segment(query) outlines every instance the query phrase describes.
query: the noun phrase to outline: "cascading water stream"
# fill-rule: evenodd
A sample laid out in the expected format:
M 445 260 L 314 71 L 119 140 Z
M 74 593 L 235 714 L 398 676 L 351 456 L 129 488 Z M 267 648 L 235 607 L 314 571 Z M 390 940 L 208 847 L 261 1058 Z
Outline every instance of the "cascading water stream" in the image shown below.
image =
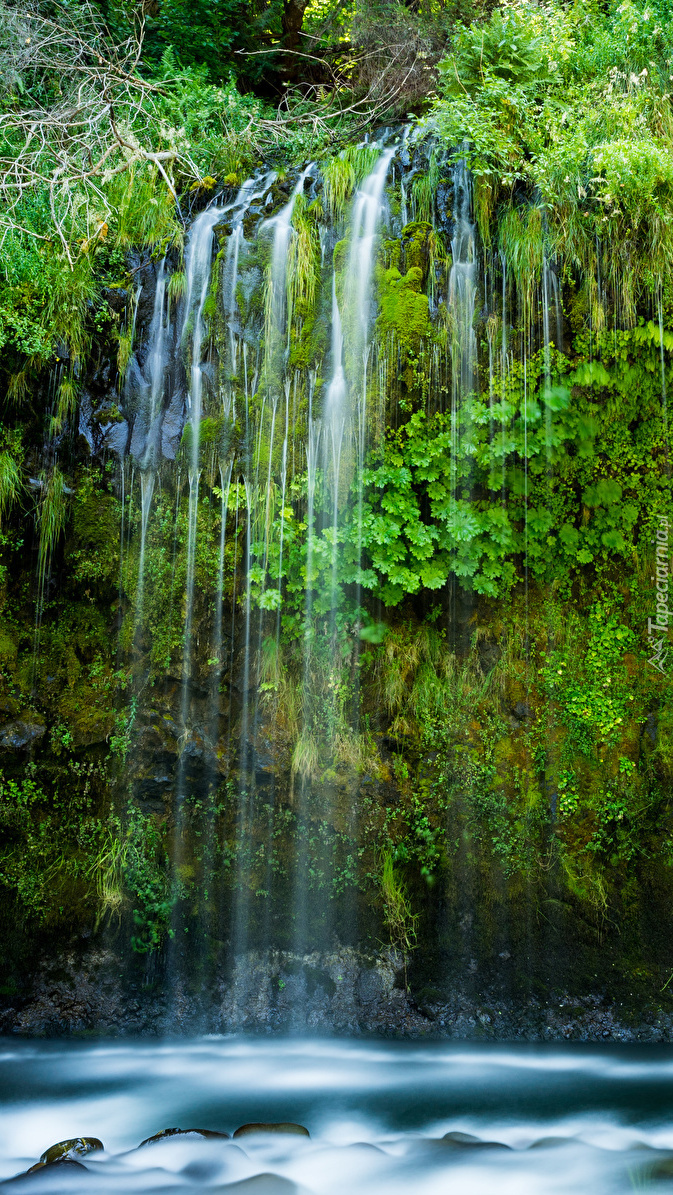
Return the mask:
M 186 558 L 186 590 L 183 669 L 183 727 L 187 730 L 189 686 L 192 648 L 191 640 L 194 596 L 194 571 L 198 509 L 200 469 L 200 437 L 202 410 L 203 367 L 202 356 L 204 339 L 206 331 L 203 312 L 210 284 L 213 228 L 220 218 L 221 212 L 215 208 L 202 213 L 195 222 L 191 234 L 186 257 L 187 288 L 181 338 L 183 345 L 190 339 L 189 387 L 187 400 L 189 437 L 187 466 L 189 487 L 188 532 Z
M 471 180 L 463 157 L 453 167 L 453 210 L 452 263 L 449 276 L 447 303 L 449 314 L 451 360 L 451 444 L 449 485 L 452 503 L 459 519 L 458 502 L 464 499 L 470 490 L 471 421 L 469 417 L 469 404 L 474 396 L 477 385 L 477 342 L 474 324 L 477 281 L 476 231 L 472 216 Z M 456 630 L 456 577 L 452 573 L 449 580 L 450 629 L 451 637 L 455 642 Z
M 344 339 L 336 287 L 336 272 L 332 280 L 332 324 L 331 339 L 332 373 L 324 401 L 324 424 L 327 440 L 325 451 L 330 457 L 325 459 L 324 477 L 330 477 L 332 490 L 331 530 L 332 540 L 331 596 L 332 620 L 335 614 L 337 601 L 337 570 L 339 491 L 340 473 L 346 421 L 348 391 L 343 361 Z
M 310 908 L 310 875 L 322 873 L 330 883 L 334 866 L 311 831 L 313 759 L 322 742 L 333 749 L 336 737 L 352 734 L 352 726 L 342 726 L 344 712 L 340 695 L 341 645 L 338 639 L 340 518 L 353 480 L 358 496 L 355 518 L 362 520 L 362 480 L 367 434 L 367 370 L 373 303 L 373 277 L 379 227 L 385 211 L 384 190 L 394 147 L 384 149 L 353 199 L 348 226 L 348 251 L 342 276 L 335 266 L 331 281 L 331 374 L 324 394 L 320 421 L 313 416 L 312 393 L 309 397 L 307 463 L 307 567 L 304 659 L 302 693 L 302 727 L 293 765 L 298 820 L 300 829 L 295 870 L 295 950 L 300 954 L 328 940 L 333 928 L 326 904 Z M 327 619 L 329 651 L 326 656 L 324 642 L 317 651 L 314 603 L 314 561 L 317 545 L 328 547 L 330 561 L 328 593 L 316 595 Z M 316 527 L 315 499 L 319 477 L 322 482 L 323 511 Z M 297 1010 L 297 1026 L 302 1022 L 301 1009 Z M 326 808 L 326 816 L 334 817 L 334 809 Z M 358 531 L 358 555 L 361 550 Z
M 188 503 L 186 557 L 184 637 L 181 696 L 182 745 L 177 779 L 174 862 L 178 875 L 182 858 L 183 808 L 188 792 L 187 774 L 194 735 L 192 679 L 194 656 L 193 630 L 195 593 L 195 571 L 201 479 L 204 467 L 201 440 L 204 377 L 208 368 L 203 361 L 207 330 L 204 310 L 212 283 L 213 229 L 226 218 L 231 221 L 232 229 L 228 237 L 221 280 L 224 311 L 229 333 L 229 377 L 234 376 L 238 358 L 237 295 L 241 249 L 244 245 L 243 220 L 251 204 L 262 197 L 274 175 L 265 174 L 262 178 L 245 181 L 233 202 L 221 207 L 212 207 L 198 216 L 192 228 L 185 261 L 186 287 L 180 342 L 189 359 L 187 410 L 187 453 Z M 220 531 L 211 650 L 211 670 L 205 748 L 210 765 L 207 769 L 206 783 L 214 787 L 217 777 L 213 769 L 220 739 L 221 699 L 221 681 L 224 671 L 223 648 L 223 598 L 228 507 L 234 466 L 233 456 L 228 456 L 227 435 L 223 432 L 218 446 L 220 487 Z M 199 969 L 205 978 L 208 933 L 213 928 L 212 914 L 205 928 L 201 927 L 198 960 Z M 222 394 L 222 414 L 226 428 L 235 414 L 233 393 L 230 386 L 224 386 Z M 249 639 L 250 597 L 246 597 L 246 649 L 243 690 L 246 704 L 249 685 Z M 215 846 L 210 829 L 202 845 L 204 860 L 213 860 Z M 249 568 L 250 535 L 248 534 L 246 575 Z M 175 978 L 179 978 L 180 968 L 175 967 Z
M 448 303 L 451 316 L 452 336 L 452 368 L 451 421 L 452 443 L 451 490 L 454 500 L 457 495 L 459 461 L 462 457 L 462 438 L 470 432 L 462 429 L 466 401 L 474 393 L 476 381 L 477 345 L 474 324 L 476 289 L 476 248 L 475 227 L 471 217 L 471 184 L 465 162 L 462 158 L 454 168 L 454 232 L 452 240 L 452 264 L 449 279 Z
M 288 202 L 276 216 L 266 222 L 263 228 L 272 232 L 272 251 L 268 272 L 266 302 L 265 363 L 267 386 L 278 385 L 278 375 L 282 372 L 289 334 L 289 317 L 287 286 L 288 258 L 292 233 L 292 219 L 297 198 L 304 193 L 306 180 L 312 175 L 314 167 L 311 162 L 301 173 Z
M 373 170 L 362 183 L 354 198 L 350 219 L 347 265 L 340 287 L 342 298 L 339 306 L 336 273 L 332 283 L 332 372 L 324 403 L 324 422 L 330 433 L 323 450 L 331 455 L 324 463 L 325 476 L 331 479 L 332 501 L 332 585 L 331 608 L 332 630 L 334 635 L 337 599 L 338 517 L 339 508 L 354 473 L 358 490 L 358 559 L 361 553 L 361 516 L 362 502 L 361 481 L 366 449 L 367 425 L 367 382 L 373 297 L 372 284 L 379 226 L 385 212 L 384 193 L 389 167 L 396 148 L 391 146 L 382 151 Z
M 187 522 L 184 637 L 180 710 L 181 726 L 180 755 L 176 780 L 172 860 L 175 888 L 183 862 L 184 803 L 187 796 L 187 768 L 191 753 L 193 732 L 191 712 L 193 643 L 192 632 L 194 611 L 195 563 L 201 466 L 200 455 L 200 438 L 204 372 L 203 353 L 207 330 L 204 315 L 204 309 L 211 282 L 213 230 L 221 215 L 219 208 L 210 208 L 197 217 L 192 227 L 185 260 L 186 292 L 180 339 L 183 350 L 188 353 L 187 438 L 188 515 Z M 173 983 L 179 985 L 183 972 L 175 956 L 171 967 Z M 183 953 L 174 937 L 179 931 L 174 929 L 172 952 L 174 956 Z
M 151 349 L 148 359 L 149 401 L 145 417 L 146 421 L 146 443 L 140 459 L 142 469 L 155 469 L 158 462 L 159 450 L 159 420 L 164 392 L 164 383 L 167 360 L 167 351 L 168 313 L 166 309 L 167 284 L 166 261 L 164 257 L 161 262 L 157 276 L 153 315 L 149 333 Z
M 314 171 L 310 163 L 301 173 L 287 203 L 272 219 L 263 222 L 260 233 L 272 235 L 270 260 L 266 281 L 264 341 L 261 406 L 258 415 L 251 414 L 250 401 L 257 389 L 257 373 L 248 385 L 246 345 L 243 352 L 245 407 L 245 448 L 240 462 L 247 507 L 246 545 L 243 572 L 246 587 L 242 658 L 242 705 L 239 738 L 239 793 L 236 829 L 238 876 L 234 913 L 233 951 L 235 959 L 245 956 L 248 944 L 251 909 L 251 861 L 249 855 L 249 833 L 257 809 L 255 765 L 260 714 L 260 690 L 256 683 L 252 715 L 249 707 L 253 686 L 253 669 L 258 674 L 262 667 L 265 648 L 264 633 L 267 609 L 280 609 L 282 546 L 277 587 L 267 587 L 267 575 L 275 502 L 274 466 L 277 462 L 276 428 L 283 427 L 283 440 L 280 446 L 281 470 L 281 528 L 287 472 L 290 380 L 284 376 L 291 315 L 287 298 L 289 249 L 293 235 L 292 220 L 296 200 L 304 191 L 306 181 Z M 252 638 L 252 597 L 251 592 L 253 545 L 257 555 L 256 568 L 263 579 L 264 595 L 260 603 L 254 645 Z M 238 1004 L 244 1005 L 248 993 L 244 976 L 239 989 Z M 280 622 L 278 614 L 273 650 L 279 651 Z M 284 395 L 284 420 L 279 420 L 280 396 Z M 272 670 L 277 667 L 277 656 L 268 664 Z M 266 850 L 267 861 L 271 843 L 267 839 Z
M 148 339 L 150 347 L 146 365 L 146 375 L 141 394 L 142 406 L 134 430 L 140 474 L 141 497 L 140 510 L 140 539 L 135 604 L 135 636 L 142 635 L 147 533 L 160 450 L 161 417 L 164 395 L 168 337 L 167 286 L 166 261 L 164 257 L 157 273 L 152 320 L 149 328 Z

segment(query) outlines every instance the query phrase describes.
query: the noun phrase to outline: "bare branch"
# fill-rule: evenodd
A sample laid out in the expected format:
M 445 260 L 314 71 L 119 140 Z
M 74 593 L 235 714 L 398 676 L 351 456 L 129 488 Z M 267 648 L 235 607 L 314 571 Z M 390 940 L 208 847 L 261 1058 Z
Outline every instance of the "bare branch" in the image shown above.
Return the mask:
M 50 240 L 43 232 L 31 232 L 20 212 L 29 194 L 46 189 L 54 235 L 59 241 L 71 270 L 82 239 L 80 209 L 87 213 L 92 202 L 105 212 L 108 205 L 96 179 L 108 180 L 142 162 L 148 162 L 158 171 L 177 204 L 176 188 L 165 166 L 180 159 L 178 147 L 167 145 L 155 101 L 166 92 L 136 74 L 143 47 L 145 16 L 137 12 L 133 32 L 126 42 L 115 47 L 97 10 L 87 0 L 78 7 L 76 17 L 65 11 L 59 19 L 46 17 L 27 5 L 16 7 L 0 0 L 0 70 L 1 88 L 9 92 L 12 103 L 0 117 L 0 237 L 11 231 Z M 19 109 L 15 106 L 17 94 L 29 96 L 32 106 Z M 188 176 L 196 172 L 189 161 L 184 166 Z M 56 80 L 58 92 L 55 104 L 50 102 Z M 50 96 L 47 106 L 41 97 Z

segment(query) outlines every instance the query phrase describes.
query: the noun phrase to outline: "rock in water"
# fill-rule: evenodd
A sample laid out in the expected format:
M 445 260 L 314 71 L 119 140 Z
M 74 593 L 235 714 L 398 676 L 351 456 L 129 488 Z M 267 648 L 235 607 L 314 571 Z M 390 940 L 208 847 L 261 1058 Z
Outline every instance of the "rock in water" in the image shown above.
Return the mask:
M 652 1166 L 647 1168 L 647 1178 L 662 1179 L 672 1180 L 673 1176 L 673 1155 L 658 1161 Z
M 97 1138 L 80 1137 L 60 1142 L 48 1148 L 40 1157 L 40 1163 L 50 1164 L 62 1160 L 73 1160 L 94 1151 L 104 1150 L 103 1143 Z
M 310 1134 L 304 1126 L 290 1122 L 271 1123 L 253 1122 L 241 1126 L 234 1132 L 233 1137 L 236 1138 L 255 1133 L 268 1133 L 298 1135 L 310 1137 Z
M 65 1170 L 82 1170 L 86 1172 L 86 1168 L 81 1163 L 70 1157 L 65 1156 L 56 1158 L 55 1161 L 48 1163 L 41 1161 L 36 1163 L 26 1171 L 10 1179 L 4 1181 L 1 1185 L 8 1185 L 20 1181 L 24 1181 L 28 1178 L 33 1178 L 39 1175 L 52 1172 L 55 1167 L 60 1171 Z
M 212 1138 L 229 1139 L 229 1133 L 197 1128 L 184 1129 L 173 1127 L 161 1131 L 142 1141 L 138 1148 L 169 1138 L 182 1135 L 198 1135 L 205 1138 Z
M 225 1132 L 218 1131 L 198 1128 L 192 1128 L 179 1131 L 190 1134 L 197 1134 L 205 1138 L 209 1138 L 230 1139 L 229 1134 Z
M 509 1149 L 510 1147 L 501 1142 L 486 1141 L 467 1133 L 453 1131 L 446 1134 L 440 1139 L 441 1143 L 453 1148 L 460 1149 Z
M 270 1173 L 264 1173 L 229 1184 L 222 1190 L 226 1191 L 226 1195 L 302 1195 L 305 1189 L 299 1187 L 289 1179 Z

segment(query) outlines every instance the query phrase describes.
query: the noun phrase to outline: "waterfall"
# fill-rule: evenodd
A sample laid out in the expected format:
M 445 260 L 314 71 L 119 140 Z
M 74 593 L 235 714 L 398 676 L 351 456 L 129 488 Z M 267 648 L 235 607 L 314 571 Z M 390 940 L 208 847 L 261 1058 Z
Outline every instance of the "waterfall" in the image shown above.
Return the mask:
M 265 354 L 265 368 L 267 372 L 267 385 L 273 385 L 277 374 L 282 373 L 284 356 L 286 352 L 289 332 L 287 285 L 289 248 L 292 234 L 292 219 L 297 197 L 303 194 L 306 181 L 312 174 L 314 164 L 310 163 L 301 173 L 288 201 L 278 214 L 266 222 L 263 228 L 272 232 L 272 251 L 268 274 L 266 303 Z
M 140 541 L 138 561 L 138 576 L 136 588 L 135 611 L 136 634 L 140 635 L 142 628 L 143 606 L 145 578 L 145 561 L 148 523 L 155 481 L 155 473 L 150 470 L 140 472 L 141 496 L 140 521 Z
M 460 1033 L 461 992 L 544 985 L 575 999 L 564 976 L 545 974 L 544 918 L 557 937 L 550 972 L 575 941 L 587 942 L 576 971 L 603 984 L 590 942 L 612 942 L 606 976 L 624 972 L 621 944 L 637 941 L 636 890 L 660 891 L 656 908 L 668 908 L 665 839 L 672 764 L 670 393 L 673 379 L 673 224 L 667 222 L 664 62 L 637 63 L 641 38 L 632 39 L 629 68 L 605 54 L 605 16 L 592 6 L 576 56 L 562 12 L 508 6 L 483 19 L 483 71 L 475 69 L 478 20 L 444 52 L 433 14 L 441 3 L 274 3 L 247 6 L 272 40 L 221 88 L 163 62 L 161 95 L 143 80 L 141 56 L 129 76 L 117 75 L 115 136 L 95 155 L 95 124 L 77 115 L 81 155 L 92 135 L 91 163 L 65 164 L 45 206 L 42 166 L 77 149 L 12 101 L 13 219 L 0 218 L 5 269 L 0 289 L 0 905 L 10 936 L 0 1026 L 20 1023 L 40 942 L 53 930 L 54 953 L 69 945 L 92 908 L 81 964 L 106 925 L 110 951 L 129 952 L 137 988 L 160 993 L 165 971 L 176 1026 L 185 1008 L 218 1006 L 216 1017 L 189 1028 L 316 1026 L 314 994 L 344 1012 L 359 1001 L 439 1022 L 430 993 L 441 987 L 443 1027 Z M 348 97 L 359 83 L 325 47 L 341 36 L 362 40 L 362 11 L 376 51 L 356 73 L 368 73 L 418 113 L 384 128 L 379 104 Z M 307 24 L 301 42 L 335 64 L 335 80 L 321 80 L 307 53 L 273 111 L 273 82 L 290 46 L 281 27 L 291 7 Z M 606 127 L 588 121 L 579 158 L 575 91 L 594 44 L 605 67 Z M 670 935 L 649 946 L 642 970 L 650 994 L 673 994 L 666 947 Z M 499 77 L 494 103 L 493 72 L 515 36 L 520 83 Z M 380 29 L 396 17 L 410 71 Z M 50 94 L 67 124 L 75 109 L 66 95 Z M 16 62 L 40 63 L 35 37 Z
M 344 703 L 341 695 L 341 671 L 344 665 L 343 631 L 339 617 L 342 594 L 339 567 L 341 533 L 350 514 L 347 510 L 349 489 L 355 481 L 356 500 L 355 519 L 359 529 L 362 506 L 362 479 L 367 437 L 367 373 L 373 310 L 373 278 L 379 228 L 385 212 L 384 189 L 394 146 L 381 151 L 372 171 L 362 182 L 353 199 L 348 218 L 346 265 L 341 275 L 335 262 L 331 274 L 330 374 L 322 401 L 322 419 L 314 416 L 312 391 L 309 387 L 306 457 L 307 475 L 307 531 L 305 629 L 302 687 L 302 726 L 293 761 L 295 799 L 300 832 L 296 848 L 294 908 L 294 941 L 296 953 L 303 954 L 317 941 L 327 942 L 334 929 L 328 900 L 311 907 L 310 876 L 323 874 L 325 884 L 333 881 L 334 863 L 311 829 L 314 796 L 316 754 L 322 747 L 334 752 L 338 740 L 348 739 L 355 728 L 344 720 Z M 319 551 L 318 562 L 329 558 L 328 580 L 325 592 L 313 593 L 318 580 L 314 563 Z M 327 640 L 321 639 L 315 616 L 326 619 Z M 323 798 L 328 819 L 336 814 L 330 799 Z M 323 510 L 316 512 L 316 493 L 320 488 Z M 361 555 L 360 534 L 357 530 L 357 555 Z M 297 1024 L 301 1023 L 301 1010 L 297 1010 Z M 350 650 L 357 653 L 357 639 Z
M 213 208 L 202 213 L 195 222 L 191 233 L 186 256 L 186 272 L 187 286 L 181 337 L 183 344 L 189 342 L 189 386 L 187 402 L 189 435 L 187 468 L 189 489 L 188 532 L 186 559 L 186 590 L 183 667 L 183 699 L 182 703 L 183 725 L 186 731 L 188 722 L 189 681 L 191 669 L 192 645 L 191 641 L 194 595 L 194 572 L 197 526 L 200 473 L 199 457 L 204 369 L 202 359 L 203 343 L 206 330 L 203 313 L 210 283 L 213 229 L 220 217 L 220 210 Z
M 131 450 L 139 462 L 141 495 L 140 508 L 140 540 L 135 600 L 135 636 L 139 643 L 142 634 L 146 549 L 149 519 L 155 484 L 155 473 L 159 459 L 161 422 L 168 348 L 167 278 L 166 259 L 162 258 L 156 277 L 153 311 L 148 334 L 149 349 L 141 387 L 141 407 L 135 424 Z
M 169 317 L 171 254 L 157 265 L 153 311 L 133 382 L 139 401 L 131 451 L 140 485 L 129 482 L 134 506 L 123 517 L 136 536 L 136 624 L 149 623 L 150 585 L 161 552 L 173 551 L 171 599 L 182 634 L 181 659 L 175 651 L 177 764 L 171 795 L 170 962 L 176 994 L 190 984 L 215 985 L 224 966 L 234 988 L 228 1024 L 246 1025 L 255 996 L 256 959 L 283 947 L 303 967 L 309 956 L 359 928 L 354 890 L 361 865 L 352 845 L 365 818 L 360 797 L 364 784 L 392 784 L 393 769 L 378 746 L 385 716 L 372 707 L 371 652 L 370 625 L 385 631 L 390 614 L 366 586 L 373 585 L 372 521 L 377 519 L 372 477 L 385 457 L 388 402 L 400 432 L 410 411 L 442 427 L 448 461 L 439 483 L 447 486 L 446 554 L 455 553 L 480 485 L 478 452 L 485 443 L 486 483 L 504 525 L 513 507 L 509 475 L 515 458 L 523 489 L 517 492 L 517 538 L 529 549 L 529 452 L 540 427 L 530 413 L 541 383 L 550 388 L 563 332 L 555 262 L 545 260 L 536 284 L 539 302 L 523 335 L 514 308 L 519 280 L 501 248 L 479 249 L 466 161 L 439 164 L 446 174 L 441 199 L 428 202 L 414 154 L 387 139 L 354 157 L 358 172 L 336 216 L 325 217 L 320 166 L 307 165 L 286 186 L 268 171 L 244 182 L 228 203 L 221 199 L 193 220 L 185 252 L 184 296 L 172 321 Z M 433 617 L 439 635 L 455 645 L 471 600 L 451 571 Z M 162 424 L 183 392 L 185 424 L 175 466 L 166 461 Z M 418 335 L 393 322 L 382 299 L 393 292 L 401 297 L 396 320 L 419 310 L 427 321 Z M 488 393 L 479 396 L 481 308 L 487 313 Z M 311 259 L 311 298 L 297 291 L 296 262 Z M 398 515 L 379 506 L 382 541 Z M 400 228 L 400 218 L 422 210 L 430 219 Z M 293 1024 L 303 1025 L 302 1000 L 297 997 Z M 525 560 L 523 578 L 526 599 L 531 585 Z M 410 601 L 403 618 L 420 618 Z M 148 645 L 136 634 L 135 656 Z M 172 517 L 172 549 L 164 529 Z
M 469 427 L 463 430 L 462 423 L 466 413 L 465 406 L 475 390 L 477 359 L 477 344 L 474 326 L 477 269 L 475 228 L 471 216 L 471 184 L 464 158 L 455 165 L 453 174 L 454 206 L 453 210 L 454 230 L 452 241 L 452 265 L 450 270 L 448 303 L 451 316 L 452 346 L 451 426 L 452 442 L 451 469 L 451 489 L 454 500 L 457 495 L 459 469 L 463 459 L 463 440 L 469 437 Z
M 348 394 L 343 359 L 344 339 L 336 289 L 336 272 L 332 279 L 332 320 L 331 343 L 332 373 L 324 401 L 324 426 L 326 431 L 325 458 L 325 476 L 331 478 L 332 496 L 331 527 L 332 545 L 331 590 L 330 607 L 334 618 L 337 602 L 338 513 L 339 505 L 339 486 Z
M 192 711 L 194 643 L 192 638 L 195 591 L 195 564 L 199 508 L 199 495 L 201 471 L 200 446 L 204 373 L 203 354 L 207 331 L 204 310 L 211 282 L 213 230 L 221 215 L 219 208 L 209 208 L 197 217 L 191 231 L 185 259 L 186 291 L 179 342 L 187 356 L 188 389 L 186 403 L 187 421 L 184 434 L 188 489 L 188 501 L 182 666 L 180 709 L 180 749 L 175 788 L 172 860 L 174 890 L 179 891 L 180 876 L 185 857 L 184 835 L 185 821 L 184 807 L 187 794 L 187 769 L 192 750 L 194 731 Z M 185 971 L 182 959 L 185 952 L 181 934 L 182 926 L 177 924 L 173 930 L 171 979 L 174 987 L 179 990 Z
M 159 447 L 158 442 L 159 431 L 158 422 L 163 394 L 166 364 L 167 330 L 167 314 L 165 310 L 167 288 L 166 261 L 163 257 L 157 276 L 153 314 L 149 332 L 150 352 L 148 360 L 149 388 L 149 404 L 146 416 L 146 443 L 141 458 L 141 468 L 156 468 Z

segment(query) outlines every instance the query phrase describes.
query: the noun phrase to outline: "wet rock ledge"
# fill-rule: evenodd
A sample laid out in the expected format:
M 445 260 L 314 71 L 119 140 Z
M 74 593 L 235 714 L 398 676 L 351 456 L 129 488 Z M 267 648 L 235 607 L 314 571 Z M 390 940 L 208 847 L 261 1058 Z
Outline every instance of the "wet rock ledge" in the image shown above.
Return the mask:
M 153 984 L 127 978 L 118 956 L 111 950 L 91 949 L 82 953 L 65 952 L 39 968 L 28 992 L 0 1008 L 0 1034 L 30 1037 L 76 1036 L 185 1035 L 222 1032 L 338 1034 L 409 1038 L 542 1041 L 673 1042 L 673 1017 L 656 1007 L 635 1012 L 596 993 L 579 998 L 561 994 L 554 1000 L 497 998 L 487 992 L 476 995 L 456 988 L 444 993 L 404 991 L 400 961 L 390 949 L 369 955 L 347 947 L 303 956 L 287 952 L 251 953 L 239 962 L 232 975 L 215 974 L 197 995 L 182 983 Z

